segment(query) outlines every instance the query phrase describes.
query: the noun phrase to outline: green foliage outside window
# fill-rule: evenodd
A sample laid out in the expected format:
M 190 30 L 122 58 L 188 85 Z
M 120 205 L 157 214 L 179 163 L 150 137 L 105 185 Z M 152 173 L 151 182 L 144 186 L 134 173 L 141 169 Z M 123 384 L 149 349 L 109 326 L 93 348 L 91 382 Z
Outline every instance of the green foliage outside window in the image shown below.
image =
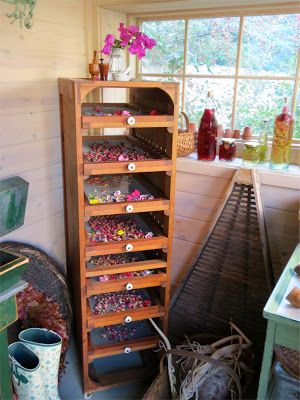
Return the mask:
M 171 75 L 181 75 L 185 82 L 184 107 L 191 119 L 198 123 L 204 107 L 207 91 L 213 89 L 216 101 L 219 106 L 217 112 L 218 121 L 226 127 L 232 126 L 233 98 L 237 60 L 240 17 L 224 17 L 220 18 L 189 19 L 188 24 L 185 75 L 184 74 L 184 48 L 185 20 L 157 21 L 147 21 L 143 23 L 143 31 L 156 40 L 158 44 L 142 61 L 142 74 L 169 74 L 171 79 L 179 80 L 180 78 Z M 248 16 L 244 17 L 239 70 L 237 76 L 237 100 L 235 112 L 235 128 L 241 129 L 245 126 L 251 126 L 255 134 L 259 133 L 263 119 L 269 120 L 269 133 L 272 134 L 274 118 L 280 111 L 284 96 L 292 99 L 295 88 L 295 80 L 299 42 L 300 15 L 296 14 L 276 15 Z M 300 138 L 300 95 L 298 91 L 296 108 L 294 137 Z

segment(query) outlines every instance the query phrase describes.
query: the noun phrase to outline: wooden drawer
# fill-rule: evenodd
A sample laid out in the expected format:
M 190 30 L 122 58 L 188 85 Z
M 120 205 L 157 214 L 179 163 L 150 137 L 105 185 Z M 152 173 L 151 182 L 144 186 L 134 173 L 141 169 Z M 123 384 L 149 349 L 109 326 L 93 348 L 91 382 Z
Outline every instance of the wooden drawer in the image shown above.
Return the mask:
M 87 296 L 95 295 L 105 293 L 143 288 L 160 286 L 166 283 L 166 273 L 155 273 L 147 276 L 136 277 L 132 277 L 121 279 L 106 281 L 102 282 L 98 281 L 94 278 L 87 278 Z M 127 288 L 130 287 L 130 289 Z
M 107 327 L 98 328 L 91 330 L 88 334 L 88 362 L 90 362 L 97 358 L 118 354 L 128 354 L 132 352 L 157 347 L 160 338 L 153 326 L 148 320 L 143 320 L 141 321 L 133 322 L 128 324 L 114 325 Z
M 124 341 L 114 345 L 92 346 L 89 342 L 88 355 L 88 362 L 90 362 L 97 358 L 105 357 L 118 354 L 124 354 L 126 348 L 129 348 L 131 352 L 149 349 L 157 347 L 160 339 L 159 335 L 152 337 L 146 338 L 129 341 Z
M 87 302 L 87 326 L 88 330 L 109 325 L 125 323 L 125 318 L 130 317 L 132 321 L 137 321 L 151 318 L 162 317 L 165 315 L 165 309 L 162 305 L 158 304 L 151 306 L 139 309 L 133 310 L 128 310 L 120 312 L 113 313 L 109 313 L 102 315 L 93 315 L 89 302 Z
M 149 116 L 151 115 L 134 116 L 130 117 L 126 116 L 101 116 L 103 117 L 95 116 L 90 116 L 82 115 L 81 120 L 81 125 L 83 129 L 100 128 L 122 128 L 155 127 L 174 127 L 174 115 L 165 115 Z
M 155 249 L 166 249 L 168 245 L 168 238 L 164 236 L 160 236 L 147 239 L 140 239 L 125 241 L 115 242 L 111 242 L 91 243 L 87 236 L 86 238 L 85 247 L 85 257 L 99 255 L 127 252 L 126 248 L 127 244 L 131 244 L 133 246 L 131 251 L 143 251 Z
M 111 162 L 99 163 L 94 163 L 84 162 L 83 168 L 84 170 L 84 175 L 112 174 L 125 173 L 137 173 L 148 172 L 171 171 L 173 168 L 173 164 L 171 160 L 165 159 L 161 159 L 157 160 L 135 161 L 132 162 L 126 161 Z M 134 168 L 133 170 L 130 168 Z
M 101 204 L 89 204 L 87 200 L 85 202 L 85 216 L 109 215 L 118 214 L 125 214 L 145 212 L 158 211 L 165 211 L 169 210 L 170 205 L 170 201 L 165 199 L 155 199 L 153 200 L 148 200 L 132 202 L 113 203 Z

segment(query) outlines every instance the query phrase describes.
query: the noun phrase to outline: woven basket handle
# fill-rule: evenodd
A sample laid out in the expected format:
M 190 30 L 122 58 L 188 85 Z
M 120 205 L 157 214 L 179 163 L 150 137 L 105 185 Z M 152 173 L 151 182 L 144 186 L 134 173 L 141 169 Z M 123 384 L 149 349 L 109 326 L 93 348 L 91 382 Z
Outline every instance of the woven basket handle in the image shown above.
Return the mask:
M 186 131 L 187 133 L 190 129 L 190 122 L 188 117 L 186 113 L 182 111 L 181 113 L 183 116 L 185 120 L 186 127 Z

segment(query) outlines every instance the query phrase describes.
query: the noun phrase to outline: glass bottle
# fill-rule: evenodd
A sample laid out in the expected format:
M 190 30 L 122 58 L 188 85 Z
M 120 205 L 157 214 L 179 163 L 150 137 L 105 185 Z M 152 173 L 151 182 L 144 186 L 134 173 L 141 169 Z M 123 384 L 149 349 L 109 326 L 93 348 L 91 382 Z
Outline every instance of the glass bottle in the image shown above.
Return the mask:
M 259 161 L 260 163 L 264 163 L 266 161 L 267 155 L 267 143 L 268 131 L 267 126 L 268 122 L 267 120 L 263 120 L 260 134 L 259 135 Z
M 113 73 L 118 73 L 122 72 L 123 68 L 123 54 L 124 52 L 122 48 L 113 48 L 112 51 L 110 58 L 110 72 Z
M 208 92 L 208 97 L 204 112 L 202 117 L 200 121 L 198 132 L 198 160 L 202 160 L 211 161 L 215 159 L 216 155 L 217 131 L 218 126 L 217 121 L 215 115 L 215 105 L 212 92 Z
M 289 165 L 290 159 L 290 152 L 292 140 L 293 132 L 294 120 L 292 115 L 289 111 L 287 102 L 287 98 L 285 98 L 283 107 L 281 113 L 275 117 L 274 131 L 272 147 L 271 156 L 270 169 L 287 169 Z

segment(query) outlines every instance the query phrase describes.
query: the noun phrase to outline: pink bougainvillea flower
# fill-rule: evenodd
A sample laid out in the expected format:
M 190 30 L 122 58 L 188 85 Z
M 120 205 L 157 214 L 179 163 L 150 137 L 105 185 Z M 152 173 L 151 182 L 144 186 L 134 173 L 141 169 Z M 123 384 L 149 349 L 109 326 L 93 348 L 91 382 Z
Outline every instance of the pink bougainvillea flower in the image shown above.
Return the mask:
M 135 189 L 131 194 L 133 198 L 139 198 L 141 193 L 140 192 L 139 190 Z
M 115 110 L 114 113 L 115 116 L 121 116 L 122 114 L 122 110 Z
M 133 199 L 133 197 L 129 194 L 127 195 L 126 196 L 126 200 L 128 201 L 132 201 Z
M 131 115 L 129 111 L 125 110 L 123 110 L 121 115 L 124 116 L 130 116 Z
M 112 46 L 106 44 L 102 49 L 102 53 L 108 55 L 110 54 L 112 50 Z
M 113 46 L 115 41 L 115 36 L 111 34 L 107 34 L 105 40 L 104 40 L 107 45 Z
M 129 25 L 127 29 L 130 34 L 133 35 L 137 34 L 139 31 L 139 30 L 138 26 L 134 25 Z
M 146 34 L 142 34 L 142 41 L 145 47 L 145 48 L 150 49 L 151 49 L 157 44 L 155 40 L 151 38 L 147 35 Z
M 121 45 L 122 46 L 127 46 L 129 42 L 132 37 L 132 35 L 128 30 L 125 26 L 124 28 L 124 23 L 120 23 L 118 29 L 120 33 Z
M 134 55 L 135 54 L 137 54 L 138 58 L 140 59 L 145 56 L 145 49 L 144 49 L 141 36 L 138 36 L 132 43 L 128 49 L 129 52 Z

